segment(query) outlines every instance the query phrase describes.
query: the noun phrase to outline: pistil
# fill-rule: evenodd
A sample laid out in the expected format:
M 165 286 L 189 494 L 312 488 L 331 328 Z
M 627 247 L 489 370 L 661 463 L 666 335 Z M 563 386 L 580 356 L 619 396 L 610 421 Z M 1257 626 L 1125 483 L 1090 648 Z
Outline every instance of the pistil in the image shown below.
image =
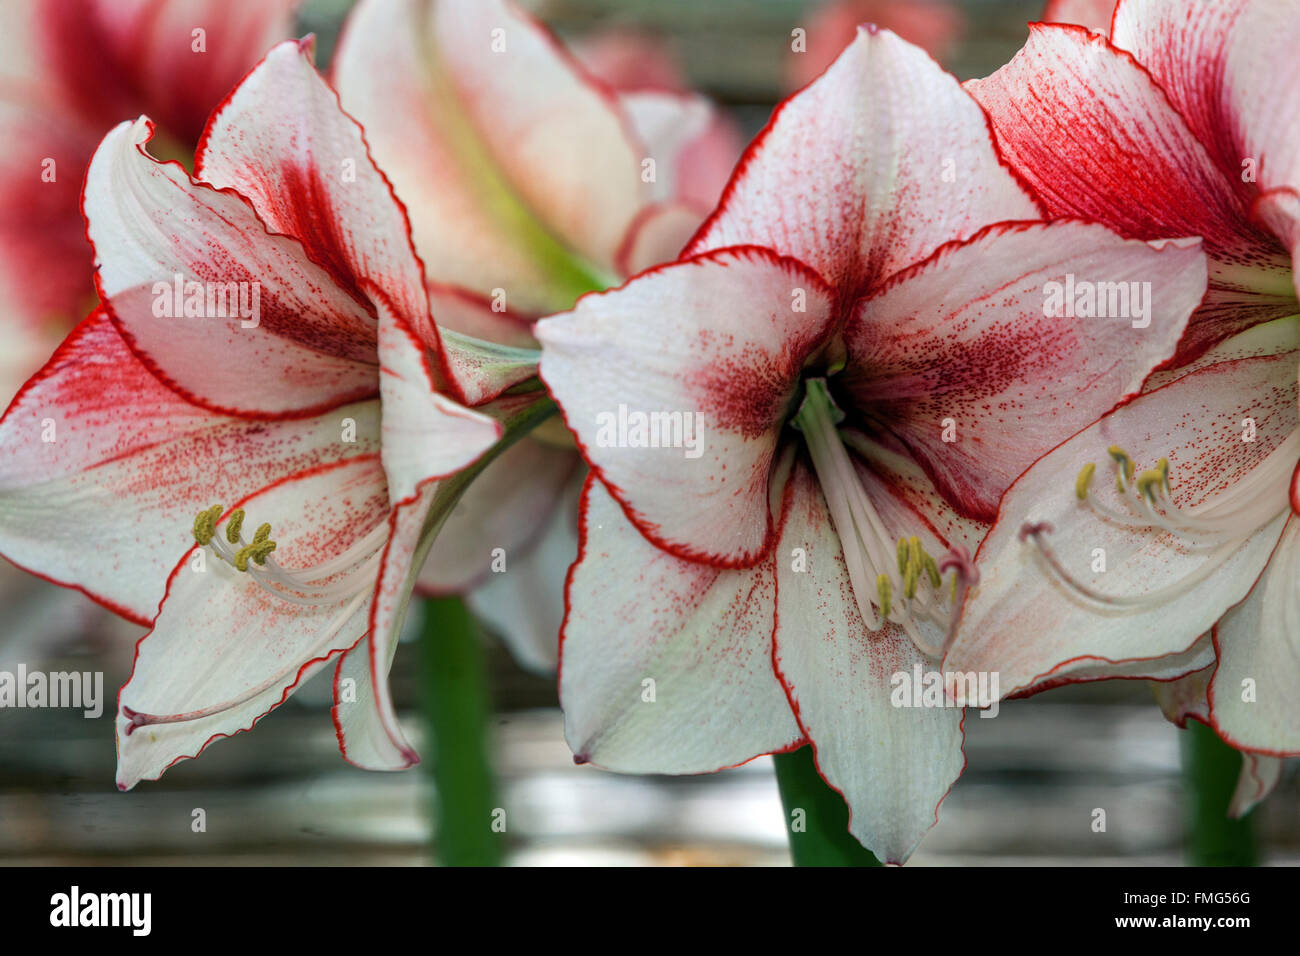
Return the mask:
M 840 543 L 857 608 L 868 631 L 877 632 L 888 622 L 901 626 L 922 652 L 940 658 L 946 651 L 955 630 L 955 613 L 966 590 L 977 581 L 974 568 L 964 550 L 953 549 L 939 561 L 925 551 L 918 536 L 904 536 L 895 542 L 863 486 L 836 427 L 844 416 L 830 395 L 824 379 L 808 379 L 804 399 L 792 423 L 802 433 Z M 922 632 L 923 621 L 946 630 L 944 638 L 937 643 L 927 639 Z M 941 573 L 954 569 L 951 603 L 945 601 Z

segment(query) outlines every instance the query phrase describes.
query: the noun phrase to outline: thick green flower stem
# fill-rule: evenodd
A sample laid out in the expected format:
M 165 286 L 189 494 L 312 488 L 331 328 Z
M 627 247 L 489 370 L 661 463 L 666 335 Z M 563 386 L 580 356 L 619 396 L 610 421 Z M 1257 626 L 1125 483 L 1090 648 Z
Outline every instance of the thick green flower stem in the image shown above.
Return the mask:
M 491 707 L 487 684 L 485 654 L 477 625 L 459 597 L 429 600 L 424 607 L 422 662 L 424 707 L 432 754 L 430 764 L 435 793 L 435 859 L 444 866 L 498 866 L 504 855 L 507 820 L 497 802 L 487 736 Z
M 1250 814 L 1238 821 L 1228 817 L 1228 809 L 1242 764 L 1241 754 L 1218 737 L 1212 729 L 1197 721 L 1190 721 L 1182 734 L 1183 777 L 1187 800 L 1187 850 L 1189 863 L 1200 866 L 1254 866 L 1258 861 Z
M 824 782 L 816 770 L 811 746 L 805 746 L 795 751 L 773 756 L 778 784 L 785 812 L 785 820 L 794 866 L 881 866 L 880 862 L 848 832 L 849 811 L 841 796 Z

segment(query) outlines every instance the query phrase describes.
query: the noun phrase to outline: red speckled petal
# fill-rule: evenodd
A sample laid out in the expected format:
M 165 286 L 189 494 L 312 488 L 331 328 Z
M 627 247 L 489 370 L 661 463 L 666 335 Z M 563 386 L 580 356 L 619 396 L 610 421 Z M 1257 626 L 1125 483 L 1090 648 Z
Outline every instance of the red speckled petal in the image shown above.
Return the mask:
M 376 323 L 358 301 L 337 286 L 293 238 L 270 235 L 243 197 L 193 181 L 178 164 L 157 162 L 144 151 L 152 126 L 142 120 L 117 126 L 105 139 L 86 174 L 85 211 L 98 265 L 97 282 L 107 308 L 130 345 L 160 377 L 190 399 L 218 411 L 266 417 L 307 414 L 375 394 L 378 386 L 374 355 Z
M 1222 0 L 1218 3 L 1189 5 L 1171 0 L 1142 0 L 1122 3 L 1115 20 L 1114 44 L 1132 52 L 1169 94 L 1201 141 L 1206 143 L 1238 190 L 1259 204 L 1258 191 L 1300 191 L 1300 131 L 1295 123 L 1278 120 L 1300 113 L 1300 69 L 1293 52 L 1300 47 L 1300 8 L 1288 0 Z M 1295 231 L 1260 213 L 1256 216 L 1296 254 Z
M 593 273 L 612 270 L 618 244 L 650 193 L 640 174 L 645 148 L 634 143 L 629 124 L 613 97 L 573 65 L 556 41 L 518 8 L 492 0 L 370 0 L 355 7 L 343 32 L 334 69 L 343 104 L 364 126 L 376 158 L 410 211 L 416 246 L 432 279 L 463 286 L 485 295 L 504 289 L 511 308 L 535 316 L 568 308 L 576 296 L 605 282 Z
M 1252 324 L 1295 312 L 1290 258 L 1275 237 L 1251 222 L 1250 197 L 1237 178 L 1226 175 L 1149 74 L 1125 52 L 1115 49 L 1104 38 L 1070 26 L 1036 25 L 1026 45 L 1009 64 L 988 78 L 965 84 L 991 115 L 1002 149 L 1037 192 L 1053 216 L 1077 216 L 1104 223 L 1129 238 L 1152 239 L 1200 235 L 1210 262 L 1210 292 L 1205 308 L 1194 318 L 1178 360 L 1185 361 Z
M 1298 597 L 1295 583 L 1300 575 L 1300 520 L 1292 516 L 1282 533 L 1268 566 L 1247 597 L 1223 616 L 1213 632 L 1219 661 L 1210 689 L 1212 722 L 1221 735 L 1237 748 L 1263 751 L 1275 755 L 1300 755 L 1300 700 L 1294 690 L 1300 678 L 1300 636 L 1295 627 Z
M 642 274 L 620 290 L 583 298 L 572 312 L 538 322 L 536 333 L 544 348 L 540 371 L 589 462 L 635 523 L 650 540 L 682 557 L 730 567 L 752 565 L 768 548 L 772 531 L 768 505 L 768 476 L 805 359 L 825 340 L 834 318 L 833 296 L 816 275 L 798 263 L 759 248 L 746 247 L 710 253 Z M 677 433 L 649 432 L 650 414 L 675 415 L 682 426 Z
M 790 749 L 804 741 L 771 666 L 775 595 L 771 565 L 740 571 L 719 570 L 679 559 L 649 544 L 627 521 L 616 501 L 591 477 L 584 490 L 579 559 L 570 572 L 561 647 L 560 692 L 566 720 L 566 737 L 576 757 L 607 769 L 635 773 L 696 773 L 737 765 L 764 753 Z
M 814 476 L 805 466 L 798 466 L 787 488 L 787 509 L 776 557 L 778 623 L 775 636 L 775 664 L 801 727 L 813 745 L 819 771 L 829 784 L 843 795 L 851 811 L 849 831 L 883 861 L 903 863 L 936 820 L 938 806 L 964 768 L 962 707 L 894 706 L 896 674 L 903 674 L 910 686 L 915 666 L 926 672 L 937 669 L 937 663 L 920 652 L 902 629 L 892 624 L 873 634 L 866 629 L 856 604 L 839 541 Z M 865 487 L 887 528 L 901 536 L 919 531 L 928 550 L 943 552 L 931 534 L 916 528 L 914 514 L 890 495 L 888 487 L 861 473 Z M 795 570 L 789 556 L 798 547 L 807 555 L 806 571 Z
M 996 225 L 968 242 L 946 247 L 927 262 L 900 275 L 860 305 L 844 329 L 850 360 L 841 382 L 855 410 L 894 432 L 911 450 L 950 502 L 966 515 L 991 522 L 1000 497 L 1013 480 L 1038 457 L 1139 389 L 1151 370 L 1171 356 L 1205 288 L 1205 259 L 1196 240 L 1154 244 L 1122 239 L 1100 225 L 1075 222 Z M 1065 317 L 1063 300 L 1068 294 L 1072 308 L 1082 289 L 1102 288 L 1099 310 L 1120 313 L 1112 317 Z M 1058 283 L 1061 310 L 1049 317 L 1051 283 Z
M 338 98 L 312 66 L 310 43 L 285 42 L 276 47 L 213 114 L 196 157 L 197 176 L 216 186 L 233 188 L 245 196 L 272 230 L 299 238 L 313 260 L 325 268 L 339 287 L 359 296 L 360 285 L 380 288 L 430 348 L 438 348 L 437 331 L 430 320 L 422 267 L 412 248 L 408 219 L 392 188 L 371 159 L 359 125 L 340 109 Z
M 985 115 L 956 82 L 922 51 L 886 31 L 862 28 L 854 41 L 819 80 L 783 104 L 743 157 L 718 209 L 687 250 L 692 253 L 745 242 L 763 245 L 806 262 L 849 297 L 856 297 L 891 274 L 922 259 L 943 243 L 967 237 L 996 221 L 1039 218 L 1039 208 L 998 158 Z
M 181 759 L 197 756 L 210 742 L 249 729 L 330 658 L 356 644 L 366 629 L 370 601 L 304 608 L 271 595 L 251 578 L 205 552 L 200 571 L 196 547 L 174 568 L 154 628 L 138 643 L 132 675 L 119 693 L 117 785 L 123 790 L 156 778 Z M 339 554 L 385 518 L 388 508 L 383 472 L 375 455 L 298 476 L 266 489 L 241 503 L 253 521 L 272 521 L 276 561 L 286 568 L 314 566 Z M 230 703 L 268 684 L 251 698 L 229 709 L 183 722 L 149 724 L 132 728 L 125 709 L 148 715 L 186 714 Z
M 378 401 L 347 406 L 318 418 L 263 423 L 217 415 L 187 402 L 165 387 L 135 358 L 105 314 L 97 311 L 83 322 L 17 398 L 0 423 L 0 551 L 11 560 L 37 574 L 80 589 L 137 621 L 147 622 L 155 615 L 170 568 L 193 540 L 191 530 L 195 514 L 215 503 L 229 503 L 287 475 L 378 452 L 380 426 Z M 354 430 L 355 442 L 340 440 Z
M 1049 522 L 1053 530 L 1044 538 L 1072 575 L 1101 593 L 1139 596 L 1173 584 L 1203 565 L 1205 553 L 1188 551 L 1171 533 L 1132 529 L 1105 521 L 1075 498 L 1075 480 L 1085 463 L 1097 463 L 1092 492 L 1113 511 L 1124 507 L 1117 499 L 1106 449 L 1115 444 L 1132 456 L 1139 469 L 1153 467 L 1162 456 L 1169 459 L 1174 502 L 1185 509 L 1206 501 L 1239 483 L 1297 429 L 1296 353 L 1213 364 L 1131 401 L 1040 459 L 1007 491 L 994 526 L 976 556 L 982 581 L 967 599 L 959 632 L 945 664 L 952 670 L 999 669 L 1004 692 L 1010 694 L 1044 680 L 1102 664 L 1163 657 L 1186 650 L 1231 606 L 1242 599 L 1263 569 L 1289 511 L 1285 489 L 1277 489 L 1277 516 L 1227 557 L 1210 576 L 1182 599 L 1167 599 L 1151 609 L 1102 610 L 1077 598 L 1048 575 L 1032 544 L 1018 540 L 1026 522 Z M 1242 441 L 1244 418 L 1253 418 L 1257 429 L 1253 444 Z M 1104 549 L 1106 571 L 1095 572 L 1096 549 Z

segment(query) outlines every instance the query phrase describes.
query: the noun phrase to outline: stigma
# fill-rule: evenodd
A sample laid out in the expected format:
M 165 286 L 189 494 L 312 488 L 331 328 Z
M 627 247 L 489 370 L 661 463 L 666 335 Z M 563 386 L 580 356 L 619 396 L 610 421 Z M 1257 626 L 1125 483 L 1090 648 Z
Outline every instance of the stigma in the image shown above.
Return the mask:
M 1182 507 L 1174 500 L 1171 466 L 1167 457 L 1161 457 L 1150 467 L 1140 471 L 1134 458 L 1115 444 L 1106 449 L 1114 475 L 1113 492 L 1103 492 L 1094 489 L 1095 463 L 1085 464 L 1076 477 L 1073 492 L 1081 507 L 1090 511 L 1097 520 L 1144 535 L 1161 546 L 1199 558 L 1193 567 L 1172 582 L 1155 590 L 1139 590 L 1145 582 L 1137 580 L 1131 592 L 1102 592 L 1069 571 L 1049 541 L 1055 529 L 1047 522 L 1027 522 L 1020 528 L 1019 540 L 1034 547 L 1048 573 L 1067 589 L 1095 604 L 1115 609 L 1150 610 L 1183 596 L 1209 577 L 1251 537 L 1291 508 L 1291 489 L 1300 451 L 1300 433 L 1293 433 L 1245 476 L 1222 492 L 1193 507 Z
M 968 589 L 978 583 L 978 575 L 966 549 L 955 546 L 938 559 L 926 551 L 919 536 L 892 537 L 856 472 L 837 427 L 844 417 L 830 395 L 823 378 L 807 380 L 804 400 L 792 423 L 803 435 L 843 553 L 856 605 L 867 630 L 877 633 L 889 622 L 902 628 L 921 652 L 936 658 L 944 656 L 956 632 L 957 612 Z M 944 576 L 949 569 L 954 573 L 945 585 Z

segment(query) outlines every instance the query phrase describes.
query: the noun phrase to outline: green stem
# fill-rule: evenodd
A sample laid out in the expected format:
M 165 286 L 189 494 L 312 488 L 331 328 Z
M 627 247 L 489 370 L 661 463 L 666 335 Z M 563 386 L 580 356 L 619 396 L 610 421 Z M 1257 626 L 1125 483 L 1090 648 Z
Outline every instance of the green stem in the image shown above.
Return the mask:
M 794 866 L 880 866 L 879 861 L 848 832 L 849 811 L 841 796 L 824 782 L 816 769 L 811 746 L 806 746 L 792 752 L 774 755 L 777 780 L 786 816 L 786 824 Z
M 1183 777 L 1188 798 L 1187 835 L 1189 863 L 1200 866 L 1253 866 L 1258 862 L 1250 815 L 1238 821 L 1228 817 L 1228 809 L 1241 768 L 1242 758 L 1239 752 L 1221 740 L 1213 730 L 1198 721 L 1190 721 L 1182 736 Z
M 491 706 L 486 677 L 485 653 L 475 622 L 459 598 L 427 600 L 423 625 L 422 660 L 425 717 L 432 746 L 431 772 L 436 794 L 436 854 L 439 863 L 448 866 L 498 866 L 502 861 L 505 837 L 505 818 L 496 801 L 487 737 Z

